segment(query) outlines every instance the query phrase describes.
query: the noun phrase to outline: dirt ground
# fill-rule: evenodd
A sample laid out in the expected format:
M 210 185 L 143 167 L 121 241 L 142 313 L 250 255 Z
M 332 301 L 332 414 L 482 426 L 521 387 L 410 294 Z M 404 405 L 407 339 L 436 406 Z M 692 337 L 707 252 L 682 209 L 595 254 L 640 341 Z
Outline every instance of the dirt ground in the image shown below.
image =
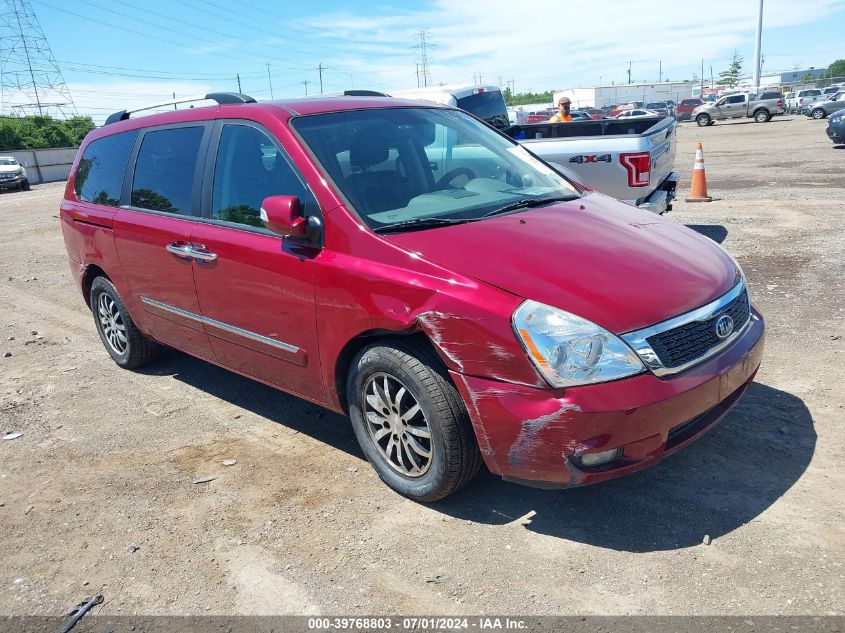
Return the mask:
M 508 484 L 485 473 L 458 494 L 429 507 L 408 501 L 383 486 L 363 458 L 346 419 L 174 351 L 138 373 L 118 369 L 101 346 L 91 317 L 72 281 L 56 216 L 64 184 L 56 183 L 0 195 L 0 432 L 22 431 L 20 439 L 0 441 L 0 615 L 60 614 L 89 594 L 104 593 L 103 614 L 839 614 L 845 613 L 844 412 L 845 336 L 845 149 L 833 149 L 823 130 L 827 123 L 783 116 L 768 124 L 734 123 L 700 129 L 689 123 L 680 125 L 677 162 L 686 194 L 697 140 L 703 141 L 711 194 L 720 200 L 698 205 L 679 202 L 669 216 L 723 243 L 745 268 L 754 302 L 768 321 L 767 350 L 756 383 L 723 423 L 692 446 L 645 473 L 598 486 L 564 491 L 541 491 Z M 205 485 L 191 483 L 206 474 L 218 477 Z

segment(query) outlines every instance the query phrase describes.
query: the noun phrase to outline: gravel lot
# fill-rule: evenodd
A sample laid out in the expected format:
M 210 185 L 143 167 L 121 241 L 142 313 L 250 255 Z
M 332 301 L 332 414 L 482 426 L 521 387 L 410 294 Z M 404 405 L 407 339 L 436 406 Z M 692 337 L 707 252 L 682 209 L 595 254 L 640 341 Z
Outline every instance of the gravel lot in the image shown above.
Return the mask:
M 754 302 L 769 321 L 766 356 L 755 385 L 721 425 L 692 446 L 645 473 L 599 486 L 563 491 L 540 491 L 505 483 L 485 473 L 460 493 L 429 507 L 400 498 L 381 483 L 362 457 L 346 419 L 174 351 L 138 373 L 120 370 L 101 347 L 91 316 L 72 282 L 56 216 L 64 185 L 58 182 L 0 196 L 0 357 L 0 410 L 0 432 L 22 431 L 23 437 L 0 442 L 0 615 L 60 614 L 89 594 L 104 593 L 106 602 L 94 612 L 109 614 L 748 614 L 845 614 L 844 411 L 845 285 L 842 280 L 845 257 L 845 149 L 834 149 L 823 132 L 826 123 L 782 116 L 767 124 L 680 125 L 677 163 L 685 196 L 697 140 L 703 141 L 711 194 L 720 200 L 696 205 L 680 202 L 668 216 L 722 242 L 746 269 Z M 218 477 L 207 484 L 191 483 L 206 474 Z

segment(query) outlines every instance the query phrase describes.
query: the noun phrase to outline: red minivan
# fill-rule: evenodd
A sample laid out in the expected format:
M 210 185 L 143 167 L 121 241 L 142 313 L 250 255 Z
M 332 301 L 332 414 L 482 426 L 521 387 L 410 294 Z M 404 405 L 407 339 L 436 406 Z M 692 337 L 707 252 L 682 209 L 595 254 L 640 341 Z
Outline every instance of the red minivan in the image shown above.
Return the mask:
M 434 104 L 358 94 L 258 103 L 243 95 L 220 93 L 206 96 L 218 104 L 132 118 L 120 111 L 85 139 L 76 158 L 61 207 L 61 223 L 71 267 L 106 349 L 119 366 L 132 369 L 152 360 L 159 345 L 173 347 L 349 416 L 363 451 L 384 482 L 403 495 L 425 502 L 442 498 L 470 480 L 482 464 L 504 479 L 545 487 L 563 487 L 600 482 L 646 468 L 710 430 L 746 390 L 761 363 L 765 323 L 751 305 L 742 270 L 720 246 L 684 226 L 576 186 L 523 147 L 463 111 Z

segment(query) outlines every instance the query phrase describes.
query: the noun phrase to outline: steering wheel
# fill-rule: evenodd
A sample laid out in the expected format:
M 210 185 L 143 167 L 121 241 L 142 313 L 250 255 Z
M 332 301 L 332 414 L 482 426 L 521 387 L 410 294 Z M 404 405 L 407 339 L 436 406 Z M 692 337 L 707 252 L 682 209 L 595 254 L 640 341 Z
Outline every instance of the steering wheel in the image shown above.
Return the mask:
M 436 189 L 445 189 L 453 180 L 462 175 L 467 177 L 470 181 L 476 177 L 473 171 L 466 167 L 459 167 L 449 171 L 438 180 L 435 185 Z

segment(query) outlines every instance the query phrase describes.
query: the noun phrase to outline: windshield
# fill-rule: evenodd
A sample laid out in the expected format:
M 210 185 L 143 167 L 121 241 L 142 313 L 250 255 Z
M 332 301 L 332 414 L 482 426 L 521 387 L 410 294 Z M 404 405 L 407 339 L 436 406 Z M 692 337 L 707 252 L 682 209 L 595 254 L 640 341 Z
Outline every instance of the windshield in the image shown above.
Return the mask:
M 0 157 L 0 165 L 18 165 L 17 161 L 13 158 L 4 157 Z
M 662 109 L 666 108 L 666 104 L 661 102 L 654 102 L 656 103 L 651 103 L 647 104 L 646 108 L 649 109 Z
M 368 226 L 376 230 L 396 223 L 429 220 L 472 221 L 516 203 L 578 197 L 580 193 L 573 185 L 523 148 L 463 112 L 451 109 L 429 108 L 393 108 L 338 112 L 300 117 L 293 120 L 294 127 L 351 206 Z

